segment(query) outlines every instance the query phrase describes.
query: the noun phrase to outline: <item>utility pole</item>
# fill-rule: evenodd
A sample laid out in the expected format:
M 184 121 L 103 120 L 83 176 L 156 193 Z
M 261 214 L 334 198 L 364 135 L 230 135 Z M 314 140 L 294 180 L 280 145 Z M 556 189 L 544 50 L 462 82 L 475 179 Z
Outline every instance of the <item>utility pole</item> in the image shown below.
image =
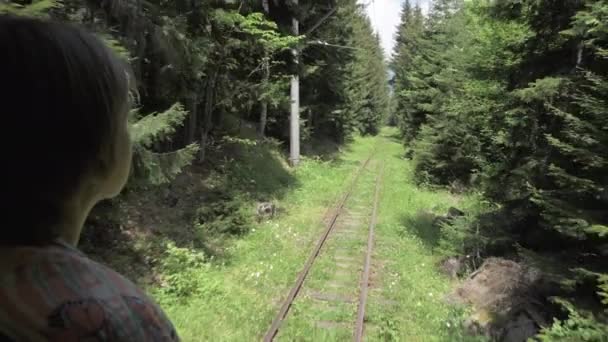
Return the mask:
M 291 80 L 291 102 L 290 125 L 290 163 L 292 167 L 298 166 L 300 159 L 300 102 L 299 79 L 299 49 L 297 45 L 292 50 L 296 71 Z M 304 34 L 307 35 L 314 31 L 332 15 L 338 10 L 337 4 Z M 295 36 L 299 36 L 299 23 L 295 15 L 292 19 L 292 34 Z M 298 0 L 292 0 L 296 7 L 298 4 Z M 331 46 L 331 44 L 325 43 L 321 45 Z
M 300 159 L 300 120 L 299 116 L 300 108 L 299 76 L 299 52 L 297 46 L 292 49 L 296 71 L 291 79 L 291 103 L 290 126 L 290 162 L 293 167 L 298 166 Z M 292 32 L 294 36 L 299 36 L 299 23 L 295 15 L 292 19 Z M 293 0 L 295 5 L 298 6 L 298 0 Z

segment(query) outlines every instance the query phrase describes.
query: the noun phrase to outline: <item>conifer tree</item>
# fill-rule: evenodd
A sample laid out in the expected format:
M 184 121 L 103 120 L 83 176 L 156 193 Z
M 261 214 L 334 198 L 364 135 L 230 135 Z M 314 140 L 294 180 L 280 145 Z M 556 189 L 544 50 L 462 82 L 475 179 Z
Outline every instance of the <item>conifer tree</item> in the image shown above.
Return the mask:
M 425 27 L 425 40 L 430 43 L 424 53 L 430 67 L 427 74 L 414 79 L 424 80 L 422 88 L 416 89 L 413 80 L 417 70 L 408 70 L 397 60 L 410 53 L 417 57 L 418 52 L 411 48 L 404 53 L 395 52 L 394 70 L 407 70 L 395 83 L 402 82 L 398 98 L 405 136 L 414 148 L 415 169 L 419 180 L 445 185 L 457 182 L 466 186 L 477 186 L 490 200 L 500 204 L 499 214 L 511 221 L 487 228 L 502 238 L 508 237 L 526 262 L 562 271 L 551 276 L 564 286 L 564 295 L 555 301 L 563 305 L 570 316 L 566 322 L 557 322 L 541 334 L 542 340 L 601 340 L 608 330 L 602 315 L 585 309 L 580 304 L 580 297 L 588 295 L 607 305 L 608 270 L 602 260 L 608 241 L 608 199 L 606 195 L 608 167 L 608 127 L 606 119 L 608 75 L 605 62 L 608 32 L 606 25 L 608 3 L 604 0 L 570 1 L 512 1 L 496 2 L 477 0 L 467 2 L 463 8 L 451 7 L 449 1 L 436 1 Z M 413 120 L 412 114 L 426 110 L 421 124 Z
M 387 71 L 379 39 L 374 33 L 369 20 L 364 13 L 355 12 L 354 33 L 352 42 L 354 59 L 349 67 L 350 72 L 346 85 L 348 97 L 347 113 L 354 118 L 353 122 L 361 134 L 376 134 L 383 119 L 387 115 L 388 105 L 388 88 Z
M 397 31 L 396 44 L 392 59 L 391 67 L 395 74 L 395 83 L 394 94 L 396 102 L 395 109 L 400 129 L 405 138 L 406 142 L 410 142 L 415 137 L 420 126 L 426 119 L 426 113 L 418 107 L 419 96 L 424 94 L 418 90 L 425 87 L 422 74 L 423 66 L 427 66 L 425 53 L 424 30 L 424 18 L 420 6 L 412 8 L 408 0 L 403 5 L 401 16 L 401 23 Z

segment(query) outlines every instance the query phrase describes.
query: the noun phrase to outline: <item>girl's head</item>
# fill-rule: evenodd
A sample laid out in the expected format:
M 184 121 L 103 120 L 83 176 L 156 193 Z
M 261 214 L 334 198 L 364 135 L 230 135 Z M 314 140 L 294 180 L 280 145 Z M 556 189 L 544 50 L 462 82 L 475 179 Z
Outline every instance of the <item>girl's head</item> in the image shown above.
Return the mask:
M 0 16 L 0 142 L 3 164 L 0 168 L 0 179 L 3 198 L 0 203 L 2 231 L 0 235 L 0 245 L 27 245 L 48 243 L 61 234 L 61 227 L 70 225 L 78 210 L 87 212 L 97 201 L 117 195 L 125 184 L 130 170 L 131 148 L 127 127 L 127 116 L 129 108 L 127 67 L 99 39 L 81 29 L 64 24 L 14 17 Z

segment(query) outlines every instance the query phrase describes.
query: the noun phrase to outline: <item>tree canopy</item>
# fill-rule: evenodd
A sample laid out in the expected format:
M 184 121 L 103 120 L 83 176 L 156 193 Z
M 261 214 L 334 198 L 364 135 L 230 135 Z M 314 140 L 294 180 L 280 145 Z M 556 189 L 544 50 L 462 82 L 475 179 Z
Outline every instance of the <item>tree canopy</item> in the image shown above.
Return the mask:
M 132 128 L 135 139 L 138 173 L 154 183 L 166 181 L 184 166 L 195 160 L 204 162 L 205 152 L 233 119 L 257 122 L 260 136 L 269 136 L 286 141 L 289 115 L 289 77 L 297 72 L 301 77 L 302 126 L 304 143 L 316 138 L 329 138 L 339 143 L 345 141 L 354 133 L 375 134 L 387 112 L 388 84 L 385 62 L 379 43 L 361 6 L 353 0 L 341 2 L 301 1 L 297 7 L 288 2 L 250 1 L 236 3 L 228 1 L 111 1 L 35 0 L 31 1 L 8 1 L 0 3 L 0 13 L 40 17 L 82 25 L 95 32 L 114 50 L 129 61 L 137 79 L 136 111 Z M 302 36 L 292 36 L 291 31 L 291 18 L 300 20 Z M 302 63 L 294 64 L 291 49 L 300 49 Z

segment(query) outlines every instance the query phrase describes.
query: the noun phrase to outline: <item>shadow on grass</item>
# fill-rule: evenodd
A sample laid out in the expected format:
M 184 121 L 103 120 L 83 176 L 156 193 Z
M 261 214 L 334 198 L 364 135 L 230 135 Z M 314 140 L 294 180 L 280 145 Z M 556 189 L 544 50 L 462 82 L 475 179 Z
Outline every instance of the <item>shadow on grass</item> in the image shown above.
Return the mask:
M 324 161 L 340 162 L 340 155 L 346 152 L 350 151 L 350 147 L 349 140 L 341 144 L 329 138 L 324 137 L 322 138 L 314 138 L 302 144 L 302 155 L 306 157 L 319 158 Z
M 399 131 L 396 127 L 389 127 L 391 128 L 387 128 L 380 133 L 383 137 L 385 137 L 390 140 L 399 144 L 403 144 L 404 143 L 404 139 Z
M 436 215 L 424 211 L 420 211 L 412 215 L 404 215 L 401 220 L 402 223 L 407 231 L 420 238 L 426 248 L 432 249 L 438 246 L 440 237 L 440 227 L 435 223 Z
M 255 225 L 255 202 L 268 201 L 280 201 L 290 188 L 300 186 L 291 172 L 277 143 L 270 141 L 258 141 L 243 139 L 234 139 L 209 149 L 207 161 L 203 164 L 188 167 L 170 183 L 154 187 L 131 189 L 114 201 L 101 203 L 93 210 L 86 223 L 81 241 L 80 248 L 94 259 L 101 261 L 140 284 L 155 283 L 156 268 L 164 256 L 167 242 L 172 242 L 178 247 L 195 248 L 206 254 L 222 259 L 229 244 Z M 217 222 L 202 222 L 198 213 L 200 208 L 218 208 Z M 215 226 L 226 226 L 227 232 L 218 233 L 201 229 L 197 223 L 209 223 Z M 235 224 L 242 226 L 234 235 L 231 229 Z
M 288 189 L 294 186 L 298 186 L 296 178 L 292 175 L 286 162 L 287 158 L 279 152 L 281 148 L 276 143 L 268 142 L 259 142 L 254 145 L 245 145 L 241 144 L 237 145 L 226 146 L 222 154 L 229 155 L 233 158 L 220 167 L 225 171 L 224 184 L 220 185 L 228 191 L 236 191 L 240 193 L 246 193 L 255 200 L 260 201 L 268 201 L 274 199 L 281 199 L 285 194 Z

